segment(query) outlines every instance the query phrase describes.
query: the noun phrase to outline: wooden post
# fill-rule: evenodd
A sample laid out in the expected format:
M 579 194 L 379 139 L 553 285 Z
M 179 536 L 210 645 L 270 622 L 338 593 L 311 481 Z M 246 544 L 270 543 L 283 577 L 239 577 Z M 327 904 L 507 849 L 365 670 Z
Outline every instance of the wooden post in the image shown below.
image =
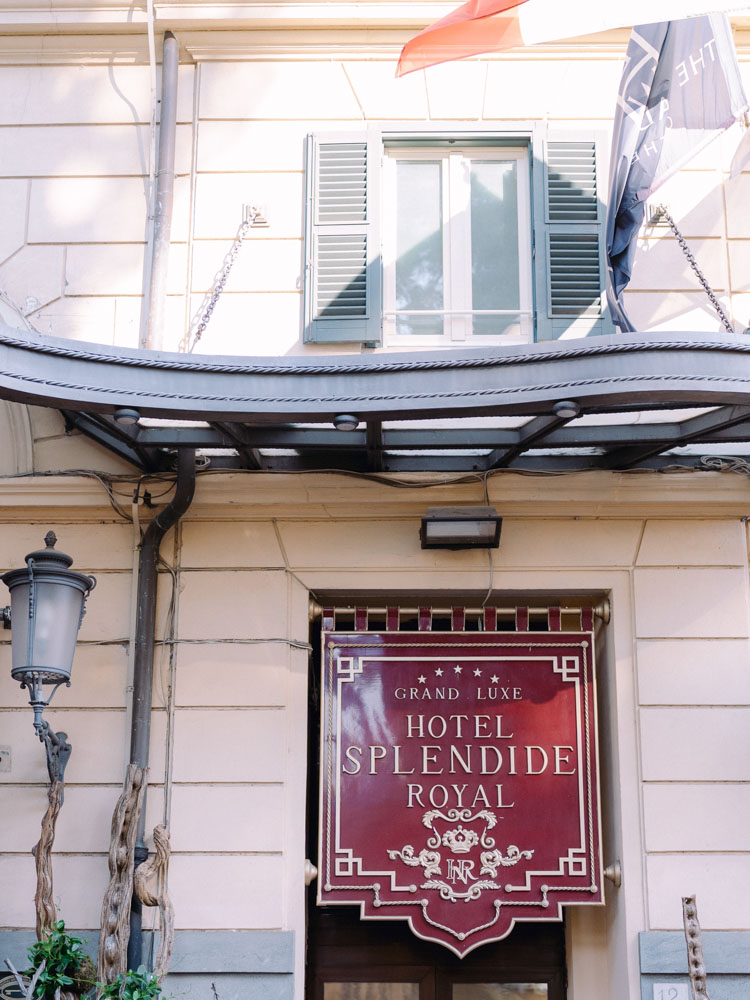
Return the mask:
M 42 941 L 45 932 L 51 929 L 56 920 L 56 911 L 53 899 L 53 879 L 51 854 L 55 836 L 56 823 L 63 799 L 63 781 L 55 777 L 48 790 L 48 806 L 42 822 L 40 839 L 32 850 L 36 865 L 37 882 L 35 898 L 37 940 Z
M 127 972 L 127 950 L 129 935 L 130 904 L 133 890 L 134 853 L 138 819 L 142 806 L 146 783 L 146 770 L 131 763 L 128 769 L 123 790 L 113 814 L 109 857 L 110 882 L 103 899 L 97 973 L 100 981 L 110 985 L 119 974 Z

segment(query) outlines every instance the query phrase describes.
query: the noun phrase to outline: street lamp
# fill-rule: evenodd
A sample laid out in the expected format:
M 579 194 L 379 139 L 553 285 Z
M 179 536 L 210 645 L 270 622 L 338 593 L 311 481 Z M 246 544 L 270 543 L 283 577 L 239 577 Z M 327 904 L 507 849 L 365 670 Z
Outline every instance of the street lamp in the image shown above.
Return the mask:
M 51 530 L 44 538 L 46 548 L 27 554 L 25 567 L 9 571 L 0 578 L 10 590 L 11 605 L 1 610 L 5 628 L 12 627 L 12 665 L 11 676 L 29 691 L 29 700 L 34 713 L 33 725 L 46 750 L 48 770 L 51 782 L 63 780 L 64 770 L 72 749 L 64 732 L 53 733 L 42 715 L 60 685 L 69 686 L 76 640 L 85 609 L 85 599 L 96 584 L 95 578 L 69 569 L 73 561 L 71 557 L 55 550 L 56 536 Z M 51 689 L 45 698 L 45 688 Z

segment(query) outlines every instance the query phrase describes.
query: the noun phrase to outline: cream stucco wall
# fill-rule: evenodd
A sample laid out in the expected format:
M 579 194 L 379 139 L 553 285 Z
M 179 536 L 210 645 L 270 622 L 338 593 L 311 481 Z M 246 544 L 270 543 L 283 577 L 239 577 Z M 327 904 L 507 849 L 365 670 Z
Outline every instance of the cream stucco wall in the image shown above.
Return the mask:
M 429 123 L 543 121 L 553 128 L 609 130 L 628 33 L 614 32 L 576 44 L 552 45 L 436 67 L 395 80 L 395 58 L 410 30 L 398 26 L 397 5 L 361 15 L 372 20 L 370 31 L 354 22 L 344 29 L 344 4 L 333 4 L 341 13 L 337 24 L 295 4 L 287 30 L 271 17 L 263 27 L 255 20 L 233 30 L 210 5 L 190 24 L 165 14 L 156 29 L 174 28 L 180 44 L 175 202 L 168 293 L 166 348 L 178 350 L 191 344 L 209 292 L 249 204 L 262 205 L 270 226 L 251 230 L 209 326 L 196 348 L 199 353 L 267 355 L 320 351 L 301 344 L 301 296 L 303 265 L 304 136 L 311 131 L 353 131 L 388 122 Z M 139 346 L 142 294 L 147 281 L 151 91 L 145 28 L 132 21 L 109 34 L 70 22 L 50 39 L 43 17 L 24 29 L 0 15 L 0 206 L 4 223 L 0 241 L 0 287 L 40 333 L 125 346 Z M 667 203 L 740 332 L 748 325 L 750 277 L 749 173 L 729 181 L 729 165 L 741 133 L 739 125 L 697 157 L 658 196 Z M 628 303 L 638 329 L 718 329 L 716 316 L 667 228 L 645 228 Z M 750 35 L 738 20 L 738 45 L 742 69 L 750 84 Z
M 681 927 L 680 896 L 697 890 L 703 927 L 708 930 L 750 929 L 739 885 L 750 862 L 744 833 L 750 813 L 747 760 L 750 707 L 745 478 L 719 474 L 634 476 L 603 473 L 547 478 L 504 474 L 489 480 L 490 499 L 505 516 L 501 548 L 493 554 L 495 603 L 610 596 L 613 622 L 602 630 L 599 671 L 606 863 L 623 862 L 623 888 L 607 887 L 607 908 L 572 912 L 569 922 L 571 999 L 638 995 L 637 932 Z M 167 621 L 172 575 L 161 572 L 158 636 L 177 640 L 158 647 L 155 678 L 148 825 L 168 819 L 173 845 L 170 885 L 179 929 L 294 929 L 297 933 L 297 991 L 303 982 L 307 653 L 309 594 L 364 599 L 481 601 L 489 583 L 487 553 L 422 551 L 417 522 L 427 504 L 476 500 L 478 485 L 438 485 L 396 489 L 346 476 L 202 475 L 192 509 L 162 547 L 177 587 L 173 632 Z M 74 747 L 55 852 L 56 897 L 70 927 L 96 928 L 105 883 L 109 822 L 127 761 L 129 641 L 132 632 L 134 527 L 115 517 L 98 482 L 74 478 L 0 480 L 0 543 L 4 568 L 15 567 L 51 526 L 79 568 L 99 577 L 81 633 L 72 688 L 59 692 L 50 720 L 69 734 Z M 0 743 L 11 747 L 12 769 L 0 777 L 7 808 L 0 811 L 0 926 L 33 926 L 34 868 L 29 853 L 45 803 L 45 768 L 23 695 L 9 678 L 7 640 L 0 645 Z

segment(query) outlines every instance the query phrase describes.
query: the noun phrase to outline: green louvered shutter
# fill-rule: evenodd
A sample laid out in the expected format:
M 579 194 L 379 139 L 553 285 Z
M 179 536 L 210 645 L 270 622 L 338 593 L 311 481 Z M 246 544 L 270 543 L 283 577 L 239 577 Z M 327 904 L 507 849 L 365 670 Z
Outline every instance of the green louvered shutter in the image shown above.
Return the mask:
M 605 289 L 604 239 L 606 180 L 606 138 L 600 135 L 583 138 L 554 132 L 536 143 L 534 154 L 534 197 L 536 297 L 536 328 L 538 340 L 594 335 L 615 332 L 607 308 Z
M 381 343 L 381 274 L 378 197 L 381 145 L 379 134 L 352 134 L 309 136 L 307 154 L 307 205 L 304 290 L 305 324 L 304 341 L 320 343 L 366 342 L 376 344 Z

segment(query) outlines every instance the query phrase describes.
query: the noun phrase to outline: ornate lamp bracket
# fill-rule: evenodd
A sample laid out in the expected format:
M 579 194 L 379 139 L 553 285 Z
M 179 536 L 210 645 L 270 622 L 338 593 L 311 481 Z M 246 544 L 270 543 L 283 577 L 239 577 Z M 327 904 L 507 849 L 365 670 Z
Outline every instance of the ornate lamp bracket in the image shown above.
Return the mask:
M 65 770 L 73 747 L 67 741 L 67 734 L 63 732 L 53 732 L 47 721 L 42 721 L 37 731 L 40 741 L 45 745 L 48 774 L 51 783 L 63 782 Z
M 67 734 L 63 732 L 53 732 L 48 722 L 43 719 L 43 711 L 49 705 L 57 690 L 63 683 L 70 687 L 70 682 L 62 680 L 53 687 L 48 697 L 44 698 L 43 673 L 39 670 L 26 672 L 23 676 L 21 687 L 29 690 L 29 701 L 34 713 L 33 724 L 40 741 L 45 747 L 47 766 L 50 782 L 64 781 L 64 772 L 73 747 L 67 742 Z

